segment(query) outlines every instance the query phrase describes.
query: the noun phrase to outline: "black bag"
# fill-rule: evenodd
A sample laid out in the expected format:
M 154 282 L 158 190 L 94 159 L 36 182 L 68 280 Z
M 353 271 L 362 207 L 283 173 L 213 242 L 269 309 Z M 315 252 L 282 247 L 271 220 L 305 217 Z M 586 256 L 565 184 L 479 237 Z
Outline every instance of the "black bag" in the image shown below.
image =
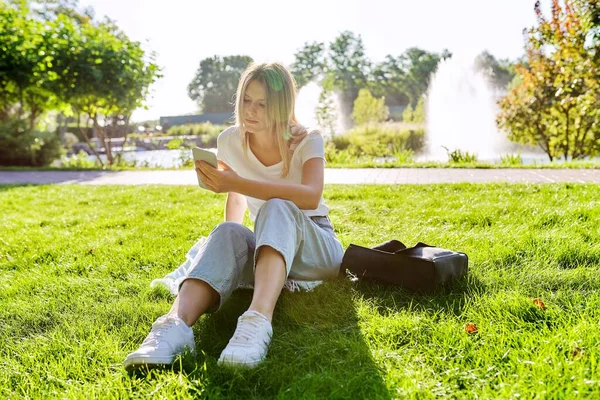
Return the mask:
M 341 266 L 342 272 L 347 270 L 353 274 L 359 279 L 373 280 L 379 282 L 393 284 L 415 291 L 430 291 L 448 282 L 466 275 L 468 268 L 468 258 L 466 254 L 431 246 L 420 242 L 412 248 L 408 248 L 402 243 L 396 240 L 390 240 L 371 249 L 352 244 L 346 249 Z

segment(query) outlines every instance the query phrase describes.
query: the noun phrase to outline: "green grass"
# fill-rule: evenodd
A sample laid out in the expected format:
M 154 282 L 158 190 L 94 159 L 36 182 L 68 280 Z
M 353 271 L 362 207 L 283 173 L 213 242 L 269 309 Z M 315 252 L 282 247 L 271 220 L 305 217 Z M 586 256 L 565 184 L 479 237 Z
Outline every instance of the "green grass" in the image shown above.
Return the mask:
M 0 186 L 0 398 L 223 398 L 435 398 L 563 398 L 600 396 L 600 273 L 600 187 L 596 185 L 463 185 L 327 186 L 325 194 L 337 232 L 345 247 L 351 243 L 371 246 L 395 237 L 410 246 L 420 241 L 468 253 L 470 262 L 469 279 L 433 294 L 415 295 L 393 287 L 353 283 L 346 279 L 329 282 L 308 293 L 283 293 L 274 316 L 274 337 L 267 361 L 254 371 L 236 371 L 217 366 L 215 361 L 235 328 L 236 317 L 250 304 L 251 291 L 237 291 L 219 313 L 203 317 L 194 327 L 199 355 L 182 359 L 182 368 L 154 371 L 148 375 L 129 376 L 120 365 L 125 355 L 141 343 L 154 319 L 168 311 L 172 299 L 163 291 L 149 289 L 149 282 L 177 267 L 196 238 L 207 234 L 221 220 L 224 197 L 189 187 Z M 478 334 L 468 335 L 463 328 L 468 321 L 477 324 Z M 545 311 L 532 304 L 535 297 L 545 301 Z

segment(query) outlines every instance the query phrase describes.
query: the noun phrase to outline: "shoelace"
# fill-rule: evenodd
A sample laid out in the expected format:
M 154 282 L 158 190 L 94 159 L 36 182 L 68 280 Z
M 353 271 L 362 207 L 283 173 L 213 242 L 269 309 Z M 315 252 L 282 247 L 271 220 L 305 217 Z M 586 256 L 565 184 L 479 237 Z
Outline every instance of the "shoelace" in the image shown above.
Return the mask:
M 299 291 L 310 291 L 322 283 L 323 282 L 318 280 L 316 281 L 306 281 L 290 279 L 287 279 L 284 284 L 284 288 L 292 292 Z
M 301 288 L 296 281 L 292 280 L 286 280 L 284 284 L 284 288 L 290 291 L 290 292 L 301 291 Z
M 161 335 L 162 337 L 167 330 L 176 325 L 176 321 L 170 318 L 159 322 L 157 321 L 153 326 L 150 332 L 142 344 L 143 346 L 146 345 L 157 346 L 159 342 Z
M 261 324 L 261 322 L 258 317 L 253 317 L 251 318 L 243 318 L 238 325 L 232 339 L 236 342 L 242 342 L 247 343 L 254 339 Z

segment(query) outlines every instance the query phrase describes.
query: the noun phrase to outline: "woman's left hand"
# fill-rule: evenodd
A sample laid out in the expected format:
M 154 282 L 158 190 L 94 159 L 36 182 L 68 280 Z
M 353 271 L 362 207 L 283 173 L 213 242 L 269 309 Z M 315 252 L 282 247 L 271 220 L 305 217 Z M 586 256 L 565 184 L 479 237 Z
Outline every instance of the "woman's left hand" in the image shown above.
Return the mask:
M 203 183 L 213 192 L 218 193 L 235 192 L 235 189 L 240 178 L 238 174 L 227 164 L 219 160 L 218 163 L 218 170 L 211 165 L 204 161 L 195 161 L 196 171 Z

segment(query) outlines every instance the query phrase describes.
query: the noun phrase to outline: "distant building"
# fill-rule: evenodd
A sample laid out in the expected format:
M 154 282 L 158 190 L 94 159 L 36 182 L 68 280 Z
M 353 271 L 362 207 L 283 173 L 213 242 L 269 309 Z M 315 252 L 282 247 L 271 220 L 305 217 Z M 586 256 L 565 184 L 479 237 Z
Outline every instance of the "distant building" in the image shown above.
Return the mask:
M 159 124 L 162 128 L 164 132 L 170 127 L 189 124 L 193 124 L 209 122 L 216 125 L 228 124 L 232 124 L 234 121 L 233 113 L 210 113 L 198 115 L 190 115 L 170 116 L 160 117 Z

